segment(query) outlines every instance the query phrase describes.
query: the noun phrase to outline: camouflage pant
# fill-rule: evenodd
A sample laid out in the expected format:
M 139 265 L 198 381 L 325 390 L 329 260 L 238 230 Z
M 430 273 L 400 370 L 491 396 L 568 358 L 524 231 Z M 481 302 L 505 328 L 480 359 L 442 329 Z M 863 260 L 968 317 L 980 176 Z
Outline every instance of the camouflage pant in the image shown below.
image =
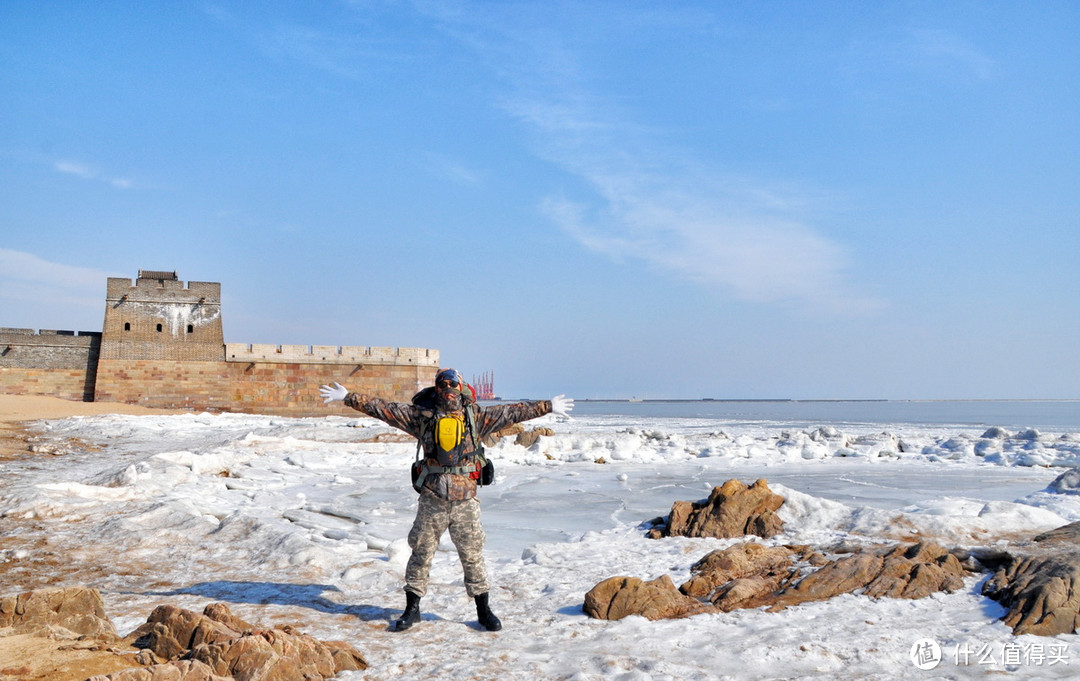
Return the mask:
M 483 554 L 485 534 L 481 524 L 479 501 L 475 498 L 459 501 L 448 501 L 429 494 L 420 494 L 416 518 L 407 540 L 412 552 L 406 568 L 406 590 L 423 597 L 427 591 L 431 563 L 443 533 L 448 529 L 451 538 L 457 549 L 464 573 L 464 581 L 468 595 L 472 597 L 488 592 L 489 588 Z

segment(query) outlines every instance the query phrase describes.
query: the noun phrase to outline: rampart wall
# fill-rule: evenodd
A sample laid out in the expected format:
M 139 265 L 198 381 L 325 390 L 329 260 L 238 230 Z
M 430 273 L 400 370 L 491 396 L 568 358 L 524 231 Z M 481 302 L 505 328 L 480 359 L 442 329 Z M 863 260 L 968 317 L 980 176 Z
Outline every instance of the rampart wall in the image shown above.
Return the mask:
M 98 332 L 55 330 L 39 330 L 16 328 L 0 328 L 0 392 L 7 394 L 45 394 L 78 401 L 92 401 L 94 394 L 94 386 L 102 334 Z
M 0 393 L 50 395 L 72 400 L 121 402 L 155 407 L 300 416 L 313 416 L 330 414 L 317 393 L 320 385 L 337 381 L 356 391 L 406 401 L 418 390 L 431 384 L 439 366 L 439 351 L 431 349 L 360 346 L 285 345 L 224 343 L 221 319 L 220 284 L 209 282 L 180 282 L 174 273 L 140 271 L 138 279 L 109 278 L 107 285 L 105 319 L 102 333 L 0 328 Z

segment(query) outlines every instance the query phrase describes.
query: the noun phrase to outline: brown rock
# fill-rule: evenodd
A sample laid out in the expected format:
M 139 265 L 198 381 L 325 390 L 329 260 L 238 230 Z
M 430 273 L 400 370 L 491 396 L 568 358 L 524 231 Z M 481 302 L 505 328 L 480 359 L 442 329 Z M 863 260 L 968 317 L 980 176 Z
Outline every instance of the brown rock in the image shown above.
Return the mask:
M 1080 522 L 1075 522 L 1038 535 L 1033 540 L 1045 546 L 1058 545 L 1068 547 L 1080 545 Z M 1071 471 L 1080 472 L 1080 469 L 1071 469 Z
M 939 545 L 930 541 L 907 546 L 901 545 L 885 554 L 881 572 L 866 586 L 865 595 L 876 598 L 885 597 L 917 599 L 926 597 L 939 591 L 952 592 L 963 588 L 965 570 L 958 559 Z
M 714 489 L 707 500 L 700 503 L 680 501 L 674 503 L 666 527 L 650 533 L 650 537 L 666 536 L 709 537 L 722 538 L 737 537 L 751 534 L 767 538 L 780 533 L 784 525 L 775 512 L 784 502 L 784 498 L 770 491 L 765 480 L 761 478 L 749 487 L 740 481 L 733 479 Z
M 76 587 L 67 589 L 46 589 L 0 599 L 0 627 L 29 632 L 44 630 L 53 635 L 60 632 L 74 640 L 77 634 L 81 636 L 75 643 L 55 648 L 59 651 L 93 652 L 100 657 L 79 660 L 79 669 L 96 681 L 316 681 L 332 677 L 339 671 L 366 669 L 367 664 L 362 655 L 346 642 L 325 643 L 290 628 L 261 630 L 233 615 L 223 603 L 211 604 L 200 614 L 171 606 L 160 606 L 153 611 L 145 624 L 121 642 L 106 617 L 100 595 L 96 590 Z M 143 666 L 114 671 L 126 665 L 116 663 L 123 659 L 130 665 L 133 651 L 135 661 Z M 133 644 L 138 651 L 123 644 Z
M 1040 556 L 1015 556 L 998 570 L 993 577 L 984 584 L 983 594 L 999 602 L 1009 610 L 1003 620 L 1016 635 L 1027 634 L 1050 636 L 1065 633 L 1073 633 L 1080 624 L 1080 551 L 1066 552 Z
M 794 561 L 792 550 L 786 547 L 776 547 L 768 548 L 756 542 L 747 542 L 711 552 L 691 567 L 692 577 L 680 587 L 680 591 L 689 596 L 707 599 L 719 606 L 722 597 L 715 592 L 733 580 L 754 579 L 757 585 L 764 586 L 764 582 L 773 583 L 771 591 L 778 589 L 781 582 L 790 575 Z M 740 585 L 738 593 L 744 593 L 748 585 Z M 730 592 L 731 587 L 727 587 L 724 592 Z M 733 600 L 737 594 L 731 594 Z
M 778 594 L 775 604 L 783 606 L 825 599 L 861 589 L 865 595 L 872 597 L 921 598 L 939 591 L 952 592 L 963 587 L 964 569 L 957 558 L 932 541 L 917 544 L 865 549 L 826 564 Z
M 525 429 L 523 425 L 517 423 L 506 427 L 500 430 L 483 437 L 481 442 L 486 446 L 495 446 L 498 442 L 502 438 L 523 433 Z
M 781 577 L 773 575 L 756 575 L 752 576 L 733 579 L 716 590 L 711 597 L 711 601 L 721 612 L 728 612 L 738 609 L 750 609 L 766 605 L 771 605 L 774 601 Z
M 17 632 L 24 632 L 51 626 L 59 626 L 75 633 L 103 640 L 116 640 L 118 637 L 114 627 L 105 614 L 104 605 L 99 592 L 95 589 L 83 587 L 49 588 L 25 592 L 15 596 L 0 598 L 0 628 L 11 627 Z
M 692 567 L 692 577 L 678 590 L 679 598 L 672 593 L 672 584 L 666 576 L 648 583 L 631 577 L 614 577 L 599 583 L 586 595 L 585 612 L 596 618 L 617 619 L 634 613 L 652 619 L 682 617 L 692 614 L 767 606 L 776 609 L 858 591 L 870 597 L 921 598 L 938 591 L 953 591 L 963 587 L 964 568 L 956 557 L 933 543 L 866 548 L 825 563 L 799 580 L 801 572 L 821 562 L 822 555 L 805 547 L 767 547 L 750 542 L 711 552 Z M 709 599 L 711 608 L 697 599 Z
M 864 587 L 879 574 L 883 564 L 882 557 L 868 552 L 860 552 L 828 563 L 806 576 L 776 599 L 784 605 L 793 605 L 805 602 L 823 600 Z
M 204 662 L 217 674 L 233 677 L 237 681 L 292 681 L 296 679 L 324 679 L 334 676 L 336 672 L 335 664 L 330 650 L 310 636 L 273 629 L 254 632 L 232 641 L 199 645 L 191 651 L 191 658 Z
M 227 606 L 223 603 L 211 603 L 204 608 L 203 615 L 212 620 L 222 624 L 234 631 L 241 632 L 251 631 L 257 627 L 233 615 Z
M 651 620 L 680 618 L 711 611 L 709 607 L 699 601 L 680 592 L 668 576 L 664 576 L 648 582 L 634 577 L 613 577 L 601 582 L 586 594 L 584 610 L 589 616 L 599 619 L 616 620 L 632 615 L 639 615 Z
M 551 429 L 546 427 L 536 427 L 531 430 L 518 433 L 515 439 L 515 444 L 528 448 L 532 446 L 541 436 L 552 436 L 556 433 Z
M 325 679 L 333 676 L 339 671 L 365 669 L 368 665 L 360 653 L 345 642 L 325 643 L 288 627 L 281 629 L 261 629 L 235 616 L 222 602 L 207 605 L 202 614 L 171 606 L 160 606 L 153 611 L 147 622 L 128 637 L 163 659 L 174 661 L 181 657 L 201 662 L 213 674 L 242 681 L 281 681 Z
M 184 655 L 191 649 L 201 644 L 239 639 L 244 630 L 251 629 L 251 626 L 233 617 L 224 604 L 211 604 L 201 614 L 169 605 L 158 606 L 150 615 L 147 622 L 128 636 L 129 640 L 136 641 L 136 645 L 148 649 L 161 658 L 168 660 L 174 660 Z M 240 628 L 234 629 L 224 622 L 236 623 Z M 207 612 L 214 614 L 217 620 L 207 616 Z
M 354 647 L 347 643 L 342 641 L 323 641 L 324 645 L 329 649 L 334 662 L 336 672 L 363 670 L 369 666 L 366 660 Z
M 217 675 L 204 663 L 191 660 L 181 660 L 162 664 L 127 669 L 108 674 L 90 677 L 87 681 L 234 681 L 230 678 Z

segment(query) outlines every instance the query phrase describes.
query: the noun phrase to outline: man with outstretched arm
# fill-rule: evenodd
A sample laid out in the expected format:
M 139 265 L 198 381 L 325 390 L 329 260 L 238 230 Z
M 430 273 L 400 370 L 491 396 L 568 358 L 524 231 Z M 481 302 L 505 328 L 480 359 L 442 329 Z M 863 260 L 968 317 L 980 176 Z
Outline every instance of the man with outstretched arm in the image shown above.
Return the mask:
M 529 401 L 480 407 L 456 369 L 441 369 L 436 376 L 435 385 L 418 393 L 411 404 L 394 402 L 352 392 L 337 383 L 321 386 L 320 393 L 327 403 L 337 401 L 417 437 L 419 450 L 425 455 L 414 467 L 414 486 L 420 494 L 417 513 L 407 540 L 412 552 L 406 568 L 406 609 L 393 626 L 394 631 L 405 631 L 420 620 L 419 602 L 427 590 L 431 563 L 443 533 L 448 530 L 462 563 L 466 592 L 475 600 L 479 624 L 489 631 L 499 631 L 502 625 L 489 606 L 490 589 L 483 556 L 485 536 L 481 523 L 479 502 L 476 498 L 477 486 L 486 472 L 482 438 L 513 424 L 553 413 L 567 416 L 573 407 L 573 400 L 560 395 L 549 400 Z

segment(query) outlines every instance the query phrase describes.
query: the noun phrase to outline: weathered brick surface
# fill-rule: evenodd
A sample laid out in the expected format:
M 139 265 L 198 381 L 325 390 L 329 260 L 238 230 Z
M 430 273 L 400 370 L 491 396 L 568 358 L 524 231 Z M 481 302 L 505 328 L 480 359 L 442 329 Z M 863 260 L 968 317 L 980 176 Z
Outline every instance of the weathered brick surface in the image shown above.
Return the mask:
M 115 360 L 101 359 L 98 368 L 94 401 L 120 402 L 155 407 L 218 411 L 229 411 L 228 377 L 225 362 L 210 362 L 167 360 Z
M 229 410 L 241 412 L 301 416 L 323 416 L 334 412 L 323 404 L 318 391 L 319 386 L 337 381 L 356 391 L 379 395 L 388 399 L 407 401 L 420 389 L 432 384 L 437 366 L 349 365 L 230 362 L 228 366 L 231 396 Z
M 18 395 L 48 395 L 75 401 L 91 401 L 93 397 L 93 382 L 88 377 L 86 369 L 31 369 L 0 367 L 0 393 Z
M 333 412 L 323 404 L 318 391 L 320 385 L 337 381 L 355 390 L 406 401 L 418 390 L 432 383 L 437 367 L 377 365 L 354 365 L 230 362 L 194 362 L 155 360 L 103 360 L 99 364 L 95 400 L 138 404 L 143 406 L 297 416 L 323 416 Z
M 30 329 L 0 328 L 0 367 L 17 368 L 86 369 L 88 365 L 97 360 L 101 343 L 101 332 L 84 332 L 45 330 L 35 332 Z

